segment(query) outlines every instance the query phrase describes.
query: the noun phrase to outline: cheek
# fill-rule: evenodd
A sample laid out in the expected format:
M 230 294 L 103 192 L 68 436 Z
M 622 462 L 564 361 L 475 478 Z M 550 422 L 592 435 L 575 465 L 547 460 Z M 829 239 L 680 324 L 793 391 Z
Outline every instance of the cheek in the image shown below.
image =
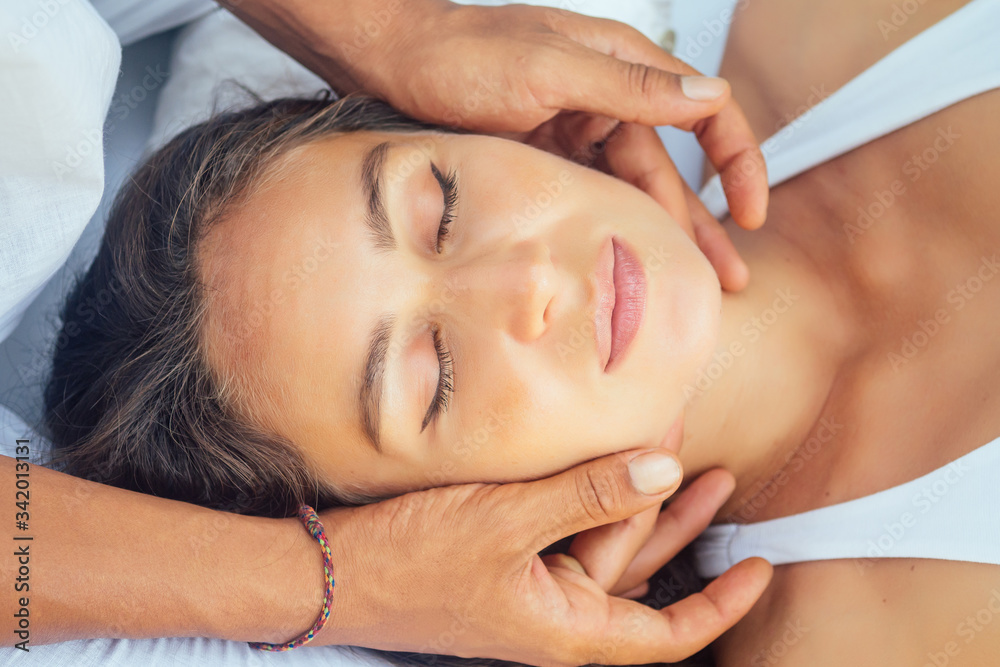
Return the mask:
M 545 476 L 556 470 L 554 464 L 566 439 L 553 438 L 551 430 L 565 431 L 565 424 L 573 422 L 565 412 L 568 402 L 558 409 L 548 405 L 546 388 L 551 388 L 540 375 L 522 376 L 512 367 L 501 368 L 496 364 L 487 369 L 481 369 L 474 386 L 468 386 L 467 396 L 476 402 L 469 407 L 469 417 L 463 419 L 461 434 L 452 445 L 447 455 L 454 458 L 462 470 L 461 476 L 469 481 L 517 481 Z
M 483 383 L 480 393 L 483 397 L 482 408 L 478 413 L 472 427 L 474 432 L 483 429 L 489 433 L 491 442 L 498 443 L 491 456 L 498 462 L 508 466 L 522 463 L 522 453 L 529 444 L 526 437 L 537 425 L 538 410 L 533 400 L 534 393 L 531 386 L 524 380 L 508 369 L 506 375 L 493 374 L 493 380 Z

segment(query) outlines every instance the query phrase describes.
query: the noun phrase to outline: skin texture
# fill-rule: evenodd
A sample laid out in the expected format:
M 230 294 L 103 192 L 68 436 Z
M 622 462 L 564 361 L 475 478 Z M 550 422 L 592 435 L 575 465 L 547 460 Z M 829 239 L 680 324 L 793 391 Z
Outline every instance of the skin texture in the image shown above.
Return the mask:
M 683 383 L 690 382 L 712 348 L 718 329 L 720 286 L 711 266 L 686 234 L 653 199 L 619 180 L 516 142 L 484 136 L 358 133 L 313 143 L 290 156 L 251 198 L 208 235 L 202 251 L 202 271 L 211 293 L 206 339 L 215 365 L 240 378 L 247 348 L 260 358 L 255 377 L 244 379 L 265 396 L 262 420 L 303 449 L 320 473 L 341 487 L 381 496 L 452 483 L 517 481 L 547 476 L 577 463 L 644 443 L 659 443 L 680 415 Z M 597 345 L 594 322 L 601 260 L 610 268 L 612 235 L 629 246 L 645 267 L 648 294 L 641 326 L 623 359 L 607 374 Z M 390 341 L 380 428 L 381 455 L 364 440 L 357 403 L 370 330 L 384 313 L 394 314 L 398 327 Z M 367 149 L 386 141 L 396 143 L 385 155 L 384 198 L 397 243 L 395 251 L 374 247 L 358 168 Z M 437 326 L 453 360 L 454 392 L 447 409 L 421 432 L 421 426 L 440 380 L 432 328 Z M 431 166 L 457 175 L 458 193 L 454 219 L 438 254 L 435 241 L 445 203 Z M 259 324 L 247 327 L 246 314 L 261 310 L 262 297 L 276 293 Z M 305 261 L 321 246 L 321 261 Z M 532 215 L 533 201 L 549 202 Z

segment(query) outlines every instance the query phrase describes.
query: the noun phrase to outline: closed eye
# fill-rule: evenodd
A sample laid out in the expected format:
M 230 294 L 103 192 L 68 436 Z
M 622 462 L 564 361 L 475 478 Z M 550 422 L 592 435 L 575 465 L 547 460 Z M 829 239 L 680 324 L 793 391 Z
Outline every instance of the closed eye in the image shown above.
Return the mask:
M 438 229 L 435 245 L 435 250 L 439 255 L 442 251 L 442 245 L 449 233 L 449 227 L 454 219 L 458 196 L 457 191 L 457 174 L 452 170 L 446 175 L 442 174 L 435 164 L 431 163 L 431 170 L 441 189 L 444 202 L 443 214 Z
M 439 362 L 439 380 L 435 395 L 422 423 L 421 432 L 425 429 L 430 422 L 435 419 L 440 412 L 446 411 L 450 398 L 453 393 L 453 370 L 452 357 L 442 341 L 439 328 L 434 326 L 433 331 L 434 343 Z

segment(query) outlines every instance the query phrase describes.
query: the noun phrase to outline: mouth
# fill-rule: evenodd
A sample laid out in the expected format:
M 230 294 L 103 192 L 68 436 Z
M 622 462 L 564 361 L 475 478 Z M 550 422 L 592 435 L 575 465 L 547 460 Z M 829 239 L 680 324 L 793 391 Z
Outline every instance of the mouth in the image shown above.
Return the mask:
M 598 292 L 598 302 L 595 318 L 595 329 L 598 349 L 604 372 L 610 372 L 621 363 L 641 324 L 646 302 L 646 281 L 642 265 L 630 247 L 617 237 L 612 237 L 602 252 L 597 276 Z

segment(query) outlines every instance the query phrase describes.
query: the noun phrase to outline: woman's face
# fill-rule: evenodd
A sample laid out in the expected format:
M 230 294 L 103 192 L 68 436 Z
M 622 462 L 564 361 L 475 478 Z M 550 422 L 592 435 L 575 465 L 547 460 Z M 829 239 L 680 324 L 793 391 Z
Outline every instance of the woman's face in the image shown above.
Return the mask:
M 201 246 L 201 273 L 210 291 L 206 336 L 211 363 L 243 377 L 255 388 L 260 422 L 294 442 L 324 477 L 339 487 L 379 496 L 452 483 L 526 480 L 547 476 L 586 460 L 628 448 L 658 445 L 683 409 L 682 389 L 715 347 L 721 293 L 713 268 L 669 215 L 646 194 L 615 178 L 515 142 L 486 136 L 358 132 L 313 142 L 291 153 L 242 205 L 211 231 Z M 647 283 L 641 323 L 630 345 L 606 370 L 608 321 L 594 315 L 614 290 L 612 237 L 640 262 Z M 444 238 L 439 237 L 443 217 L 450 218 Z

